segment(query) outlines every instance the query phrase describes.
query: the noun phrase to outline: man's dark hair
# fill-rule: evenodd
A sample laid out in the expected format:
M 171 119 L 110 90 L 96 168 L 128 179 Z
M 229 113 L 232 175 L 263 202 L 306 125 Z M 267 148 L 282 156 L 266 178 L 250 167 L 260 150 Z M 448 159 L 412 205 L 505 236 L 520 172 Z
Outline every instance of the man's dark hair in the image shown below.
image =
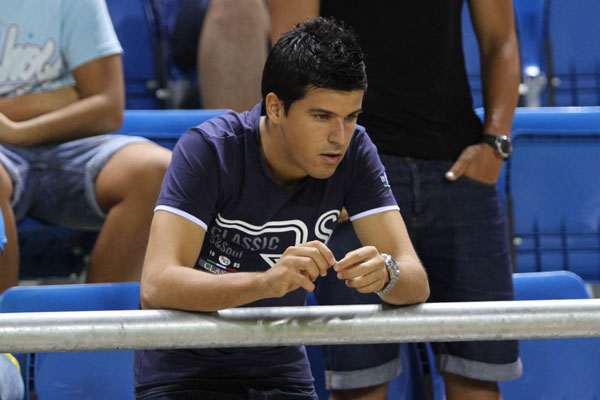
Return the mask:
M 271 50 L 267 58 L 263 72 L 262 81 L 262 95 L 264 99 L 268 93 L 273 92 L 283 101 L 286 114 L 293 102 L 304 97 L 309 88 L 322 88 L 345 91 L 366 90 L 367 82 L 363 53 L 352 31 L 332 18 L 317 17 L 297 24 L 295 28 L 283 34 Z

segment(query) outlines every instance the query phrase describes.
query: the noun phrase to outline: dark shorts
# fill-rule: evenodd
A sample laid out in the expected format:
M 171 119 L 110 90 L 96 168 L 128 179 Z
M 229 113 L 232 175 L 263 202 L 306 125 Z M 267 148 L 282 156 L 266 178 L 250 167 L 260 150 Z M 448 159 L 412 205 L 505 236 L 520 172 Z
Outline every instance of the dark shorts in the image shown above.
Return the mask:
M 166 386 L 152 389 L 136 393 L 136 400 L 196 400 L 200 399 L 205 400 L 318 400 L 314 388 L 272 388 L 268 389 L 260 388 L 245 388 L 226 385 L 219 387 L 211 388 L 204 385 L 182 383 L 182 384 Z
M 494 301 L 513 299 L 512 270 L 505 213 L 498 197 L 496 187 L 464 176 L 455 182 L 448 182 L 443 176 L 453 163 L 449 161 L 424 161 L 381 155 L 388 178 L 414 246 L 428 274 L 431 291 L 430 302 Z M 439 373 L 444 371 L 475 379 L 494 381 L 516 379 L 523 372 L 516 341 L 432 343 Z M 339 389 L 366 386 L 355 384 L 369 378 L 369 385 L 379 384 L 394 378 L 398 372 L 397 345 L 376 345 L 324 346 L 330 388 Z M 332 274 L 318 284 L 316 295 L 319 304 L 379 303 L 379 297 L 373 294 L 364 295 L 349 289 Z M 337 227 L 328 244 L 338 258 L 360 245 L 349 223 L 343 223 Z

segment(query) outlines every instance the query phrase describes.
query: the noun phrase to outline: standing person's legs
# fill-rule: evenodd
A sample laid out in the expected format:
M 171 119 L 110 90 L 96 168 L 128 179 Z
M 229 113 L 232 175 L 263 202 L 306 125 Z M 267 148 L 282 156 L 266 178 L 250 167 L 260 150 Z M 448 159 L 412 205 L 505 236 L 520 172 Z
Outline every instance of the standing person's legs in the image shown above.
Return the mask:
M 260 86 L 263 66 L 267 56 L 270 27 L 270 19 L 264 0 L 210 0 L 200 37 L 197 54 L 198 77 L 202 107 L 213 109 L 225 108 L 240 111 L 250 110 L 261 98 Z
M 445 181 L 444 174 L 452 162 L 404 160 L 406 167 L 394 172 L 395 158 L 382 156 L 390 182 L 404 215 L 410 222 L 413 243 L 428 273 L 431 290 L 430 302 L 498 301 L 513 300 L 512 277 L 506 221 L 495 186 L 472 180 L 465 176 L 454 182 Z M 520 376 L 522 368 L 518 355 L 518 343 L 513 341 L 469 342 L 437 343 L 432 344 L 436 357 L 437 368 L 445 379 L 447 400 L 461 399 L 496 400 L 501 398 L 496 381 L 514 379 Z M 405 187 L 393 179 L 402 173 L 410 177 L 410 185 Z M 405 205 L 400 196 L 409 192 L 413 193 L 414 203 Z

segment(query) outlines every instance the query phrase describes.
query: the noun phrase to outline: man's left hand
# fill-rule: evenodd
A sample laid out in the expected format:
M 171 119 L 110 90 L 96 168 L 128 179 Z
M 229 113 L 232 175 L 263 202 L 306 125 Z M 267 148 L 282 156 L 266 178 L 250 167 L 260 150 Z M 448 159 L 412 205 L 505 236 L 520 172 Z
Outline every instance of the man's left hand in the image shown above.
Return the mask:
M 389 275 L 383 258 L 374 246 L 366 246 L 347 253 L 345 257 L 337 262 L 334 266 L 338 279 L 345 280 L 348 287 L 354 288 L 361 293 L 371 293 L 383 289 L 389 280 Z

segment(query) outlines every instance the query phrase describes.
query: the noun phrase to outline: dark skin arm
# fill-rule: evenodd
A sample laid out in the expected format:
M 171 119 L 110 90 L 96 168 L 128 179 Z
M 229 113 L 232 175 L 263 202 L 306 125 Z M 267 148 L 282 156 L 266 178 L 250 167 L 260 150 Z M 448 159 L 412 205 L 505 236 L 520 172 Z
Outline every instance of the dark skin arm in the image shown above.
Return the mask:
M 514 23 L 514 14 L 511 0 L 468 0 L 472 21 L 479 45 L 481 62 L 481 72 L 485 113 L 483 129 L 483 133 L 509 135 L 516 105 L 518 101 L 519 65 L 518 46 Z M 496 158 L 492 148 L 486 144 L 479 143 L 468 147 L 464 150 L 451 168 L 446 174 L 446 179 L 457 180 L 463 173 L 477 180 L 491 184 L 496 184 L 503 163 Z

